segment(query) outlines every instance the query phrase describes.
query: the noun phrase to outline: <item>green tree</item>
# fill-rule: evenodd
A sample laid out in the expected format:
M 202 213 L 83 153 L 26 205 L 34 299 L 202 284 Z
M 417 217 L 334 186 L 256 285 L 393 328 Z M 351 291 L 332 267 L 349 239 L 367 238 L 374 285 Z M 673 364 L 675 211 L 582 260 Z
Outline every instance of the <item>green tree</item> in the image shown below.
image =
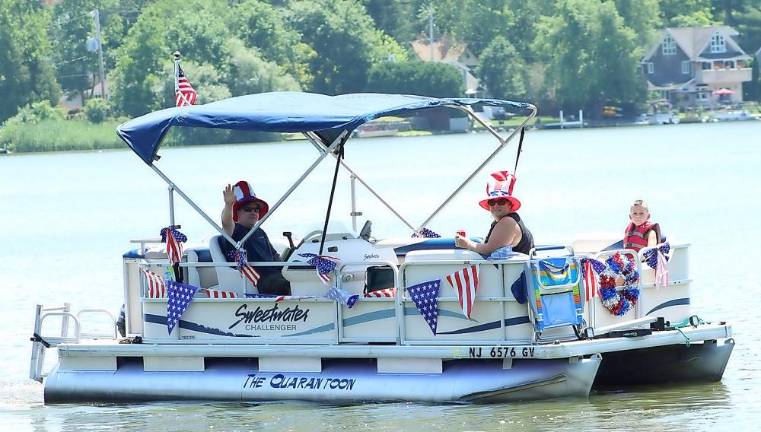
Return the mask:
M 308 66 L 308 61 L 316 54 L 309 46 L 301 41 L 301 35 L 287 25 L 283 12 L 284 8 L 276 8 L 260 0 L 245 0 L 234 7 L 232 15 L 232 29 L 236 36 L 243 40 L 248 47 L 255 48 L 260 52 L 260 56 L 265 60 L 279 64 L 302 84 L 307 85 L 311 82 Z
M 93 77 L 97 77 L 98 69 L 97 63 L 98 59 L 96 51 L 88 51 L 86 44 L 87 40 L 95 36 L 94 19 L 90 12 L 96 8 L 97 0 L 65 0 L 53 7 L 53 19 L 50 33 L 53 46 L 53 56 L 56 66 L 56 73 L 58 81 L 64 91 L 80 95 L 83 101 L 87 98 L 86 90 L 92 89 Z
M 546 54 L 548 81 L 551 90 L 562 107 L 570 109 L 584 108 L 599 114 L 604 103 L 638 103 L 645 98 L 645 83 L 638 71 L 642 48 L 637 45 L 637 38 L 632 29 L 626 27 L 613 2 L 592 3 L 580 0 L 563 0 L 558 3 L 558 14 L 542 18 L 539 25 L 536 49 Z
M 256 49 L 245 47 L 242 41 L 233 38 L 229 44 L 231 53 L 230 60 L 230 71 L 227 86 L 233 96 L 273 91 L 299 91 L 300 87 L 296 79 L 285 71 L 284 68 L 273 62 L 265 61 Z
M 401 60 L 406 54 L 396 43 L 374 27 L 374 23 L 358 0 L 317 0 L 310 2 L 294 2 L 291 6 L 290 21 L 295 29 L 303 35 L 304 40 L 317 54 L 309 60 L 309 64 L 313 79 L 311 89 L 319 93 L 333 94 L 354 92 L 364 89 L 367 82 L 367 73 L 373 64 L 392 58 Z
M 171 65 L 172 53 L 177 49 L 183 54 L 183 58 L 200 63 L 213 64 L 222 77 L 227 73 L 229 54 L 227 43 L 231 35 L 226 24 L 228 19 L 226 2 L 222 0 L 205 1 L 201 0 L 165 0 L 145 7 L 136 23 L 129 31 L 129 35 L 116 53 L 117 59 L 116 69 L 108 76 L 113 86 L 112 105 L 117 111 L 133 116 L 165 107 L 162 103 L 165 97 L 163 83 L 166 78 L 166 65 Z M 179 23 L 177 11 L 193 11 L 182 15 Z M 195 77 L 189 74 L 189 78 L 192 84 Z M 203 95 L 204 89 L 200 89 L 198 94 Z
M 650 46 L 655 40 L 658 31 L 661 27 L 661 18 L 659 14 L 659 0 L 639 0 L 635 1 L 627 0 L 615 0 L 616 9 L 621 17 L 623 18 L 624 24 L 632 29 L 637 37 L 637 42 L 639 46 L 644 47 Z
M 413 40 L 417 32 L 419 26 L 415 14 L 415 6 L 413 2 L 401 0 L 362 0 L 362 2 L 378 28 L 398 41 L 405 43 Z
M 56 82 L 54 70 L 51 61 L 51 48 L 46 34 L 50 21 L 49 11 L 41 7 L 38 2 L 32 2 L 25 0 L 5 0 L 0 3 L 0 101 L 0 123 L 15 114 L 19 107 L 35 101 L 46 100 L 56 105 L 60 96 L 60 88 Z
M 713 16 L 711 9 L 711 0 L 660 0 L 660 9 L 663 22 L 666 27 L 706 26 L 714 23 Z
M 394 62 L 378 63 L 369 71 L 366 91 L 372 92 L 387 93 L 413 94 L 434 97 L 459 97 L 464 93 L 464 82 L 461 72 L 453 66 L 442 63 L 427 63 L 415 61 L 406 61 L 404 62 Z
M 471 52 L 478 56 L 491 42 L 494 38 L 500 35 L 507 35 L 514 21 L 513 16 L 507 2 L 503 0 L 440 0 L 433 3 L 435 20 L 442 33 L 452 34 L 458 40 L 466 42 Z
M 515 49 L 503 36 L 497 36 L 486 48 L 481 55 L 478 73 L 491 96 L 500 99 L 509 99 L 522 98 L 526 96 L 526 87 L 524 83 L 525 65 Z

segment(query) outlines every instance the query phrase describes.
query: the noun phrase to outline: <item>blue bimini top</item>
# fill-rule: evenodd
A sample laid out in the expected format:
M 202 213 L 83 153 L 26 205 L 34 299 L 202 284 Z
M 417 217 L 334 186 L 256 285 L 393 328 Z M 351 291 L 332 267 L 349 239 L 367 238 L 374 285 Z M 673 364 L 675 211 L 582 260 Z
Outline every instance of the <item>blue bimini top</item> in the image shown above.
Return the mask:
M 152 165 L 161 142 L 171 126 L 197 127 L 269 132 L 313 132 L 328 145 L 343 132 L 348 136 L 354 129 L 367 122 L 380 117 L 392 115 L 401 115 L 418 110 L 437 107 L 461 107 L 476 105 L 498 106 L 517 114 L 528 114 L 533 108 L 532 104 L 491 99 L 457 98 L 436 98 L 408 95 L 380 94 L 348 94 L 335 96 L 298 92 L 272 92 L 230 98 L 207 104 L 178 108 L 170 108 L 150 113 L 124 123 L 117 127 L 117 134 L 146 164 Z

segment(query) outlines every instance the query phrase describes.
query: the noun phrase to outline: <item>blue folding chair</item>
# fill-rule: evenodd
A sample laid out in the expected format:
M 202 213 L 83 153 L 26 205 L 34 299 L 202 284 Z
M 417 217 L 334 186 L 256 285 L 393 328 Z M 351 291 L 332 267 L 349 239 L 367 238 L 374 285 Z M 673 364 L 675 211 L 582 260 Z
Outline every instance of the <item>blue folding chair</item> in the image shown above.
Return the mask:
M 548 329 L 569 326 L 574 330 L 573 337 L 578 337 L 585 322 L 583 317 L 584 307 L 581 285 L 581 267 L 579 258 L 575 256 L 572 248 L 568 246 L 545 246 L 535 248 L 530 251 L 528 291 L 529 315 L 534 327 L 534 334 L 535 340 L 539 340 L 543 332 Z M 543 258 L 536 257 L 538 252 L 544 252 L 559 250 L 568 252 L 561 255 Z

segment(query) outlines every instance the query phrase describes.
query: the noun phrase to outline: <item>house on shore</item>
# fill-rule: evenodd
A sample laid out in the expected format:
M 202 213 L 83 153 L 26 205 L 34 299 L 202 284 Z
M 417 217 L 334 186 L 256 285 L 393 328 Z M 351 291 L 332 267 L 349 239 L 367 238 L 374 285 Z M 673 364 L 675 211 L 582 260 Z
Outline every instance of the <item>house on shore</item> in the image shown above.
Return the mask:
M 667 28 L 662 31 L 657 43 L 651 47 L 641 61 L 642 71 L 648 82 L 648 90 L 660 92 L 662 97 L 676 106 L 714 106 L 720 103 L 737 103 L 743 100 L 742 83 L 751 81 L 752 75 L 751 65 L 752 57 L 745 53 L 734 39 L 739 33 L 729 26 Z
M 457 68 L 462 74 L 467 96 L 476 96 L 484 90 L 480 86 L 479 80 L 473 75 L 473 70 L 478 64 L 478 58 L 468 49 L 466 44 L 454 41 L 449 36 L 444 36 L 439 39 L 431 43 L 429 39 L 421 37 L 411 42 L 412 50 L 419 59 L 424 62 L 439 62 L 448 64 Z

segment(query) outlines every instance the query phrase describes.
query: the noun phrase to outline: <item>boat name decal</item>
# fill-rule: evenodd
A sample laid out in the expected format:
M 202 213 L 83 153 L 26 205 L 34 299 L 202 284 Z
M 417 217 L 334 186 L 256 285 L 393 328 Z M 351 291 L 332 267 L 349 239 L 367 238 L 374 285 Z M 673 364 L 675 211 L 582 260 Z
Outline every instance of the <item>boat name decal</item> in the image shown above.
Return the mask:
M 253 374 L 248 374 L 243 385 L 243 389 L 253 389 L 265 387 L 268 384 L 271 388 L 278 389 L 300 389 L 323 390 L 342 390 L 351 391 L 357 380 L 353 378 L 319 377 L 290 376 L 282 374 L 276 374 L 270 377 Z M 270 381 L 267 383 L 268 377 Z
M 380 257 L 378 254 L 364 254 L 364 260 L 377 259 L 381 258 Z
M 308 318 L 309 309 L 302 309 L 297 305 L 293 307 L 288 307 L 284 309 L 279 309 L 279 304 L 275 303 L 273 307 L 267 309 L 263 309 L 258 305 L 255 310 L 248 310 L 248 305 L 244 302 L 236 311 L 234 316 L 240 318 L 227 328 L 231 329 L 243 321 L 247 324 L 253 323 L 274 322 L 297 322 L 299 321 L 306 322 Z

